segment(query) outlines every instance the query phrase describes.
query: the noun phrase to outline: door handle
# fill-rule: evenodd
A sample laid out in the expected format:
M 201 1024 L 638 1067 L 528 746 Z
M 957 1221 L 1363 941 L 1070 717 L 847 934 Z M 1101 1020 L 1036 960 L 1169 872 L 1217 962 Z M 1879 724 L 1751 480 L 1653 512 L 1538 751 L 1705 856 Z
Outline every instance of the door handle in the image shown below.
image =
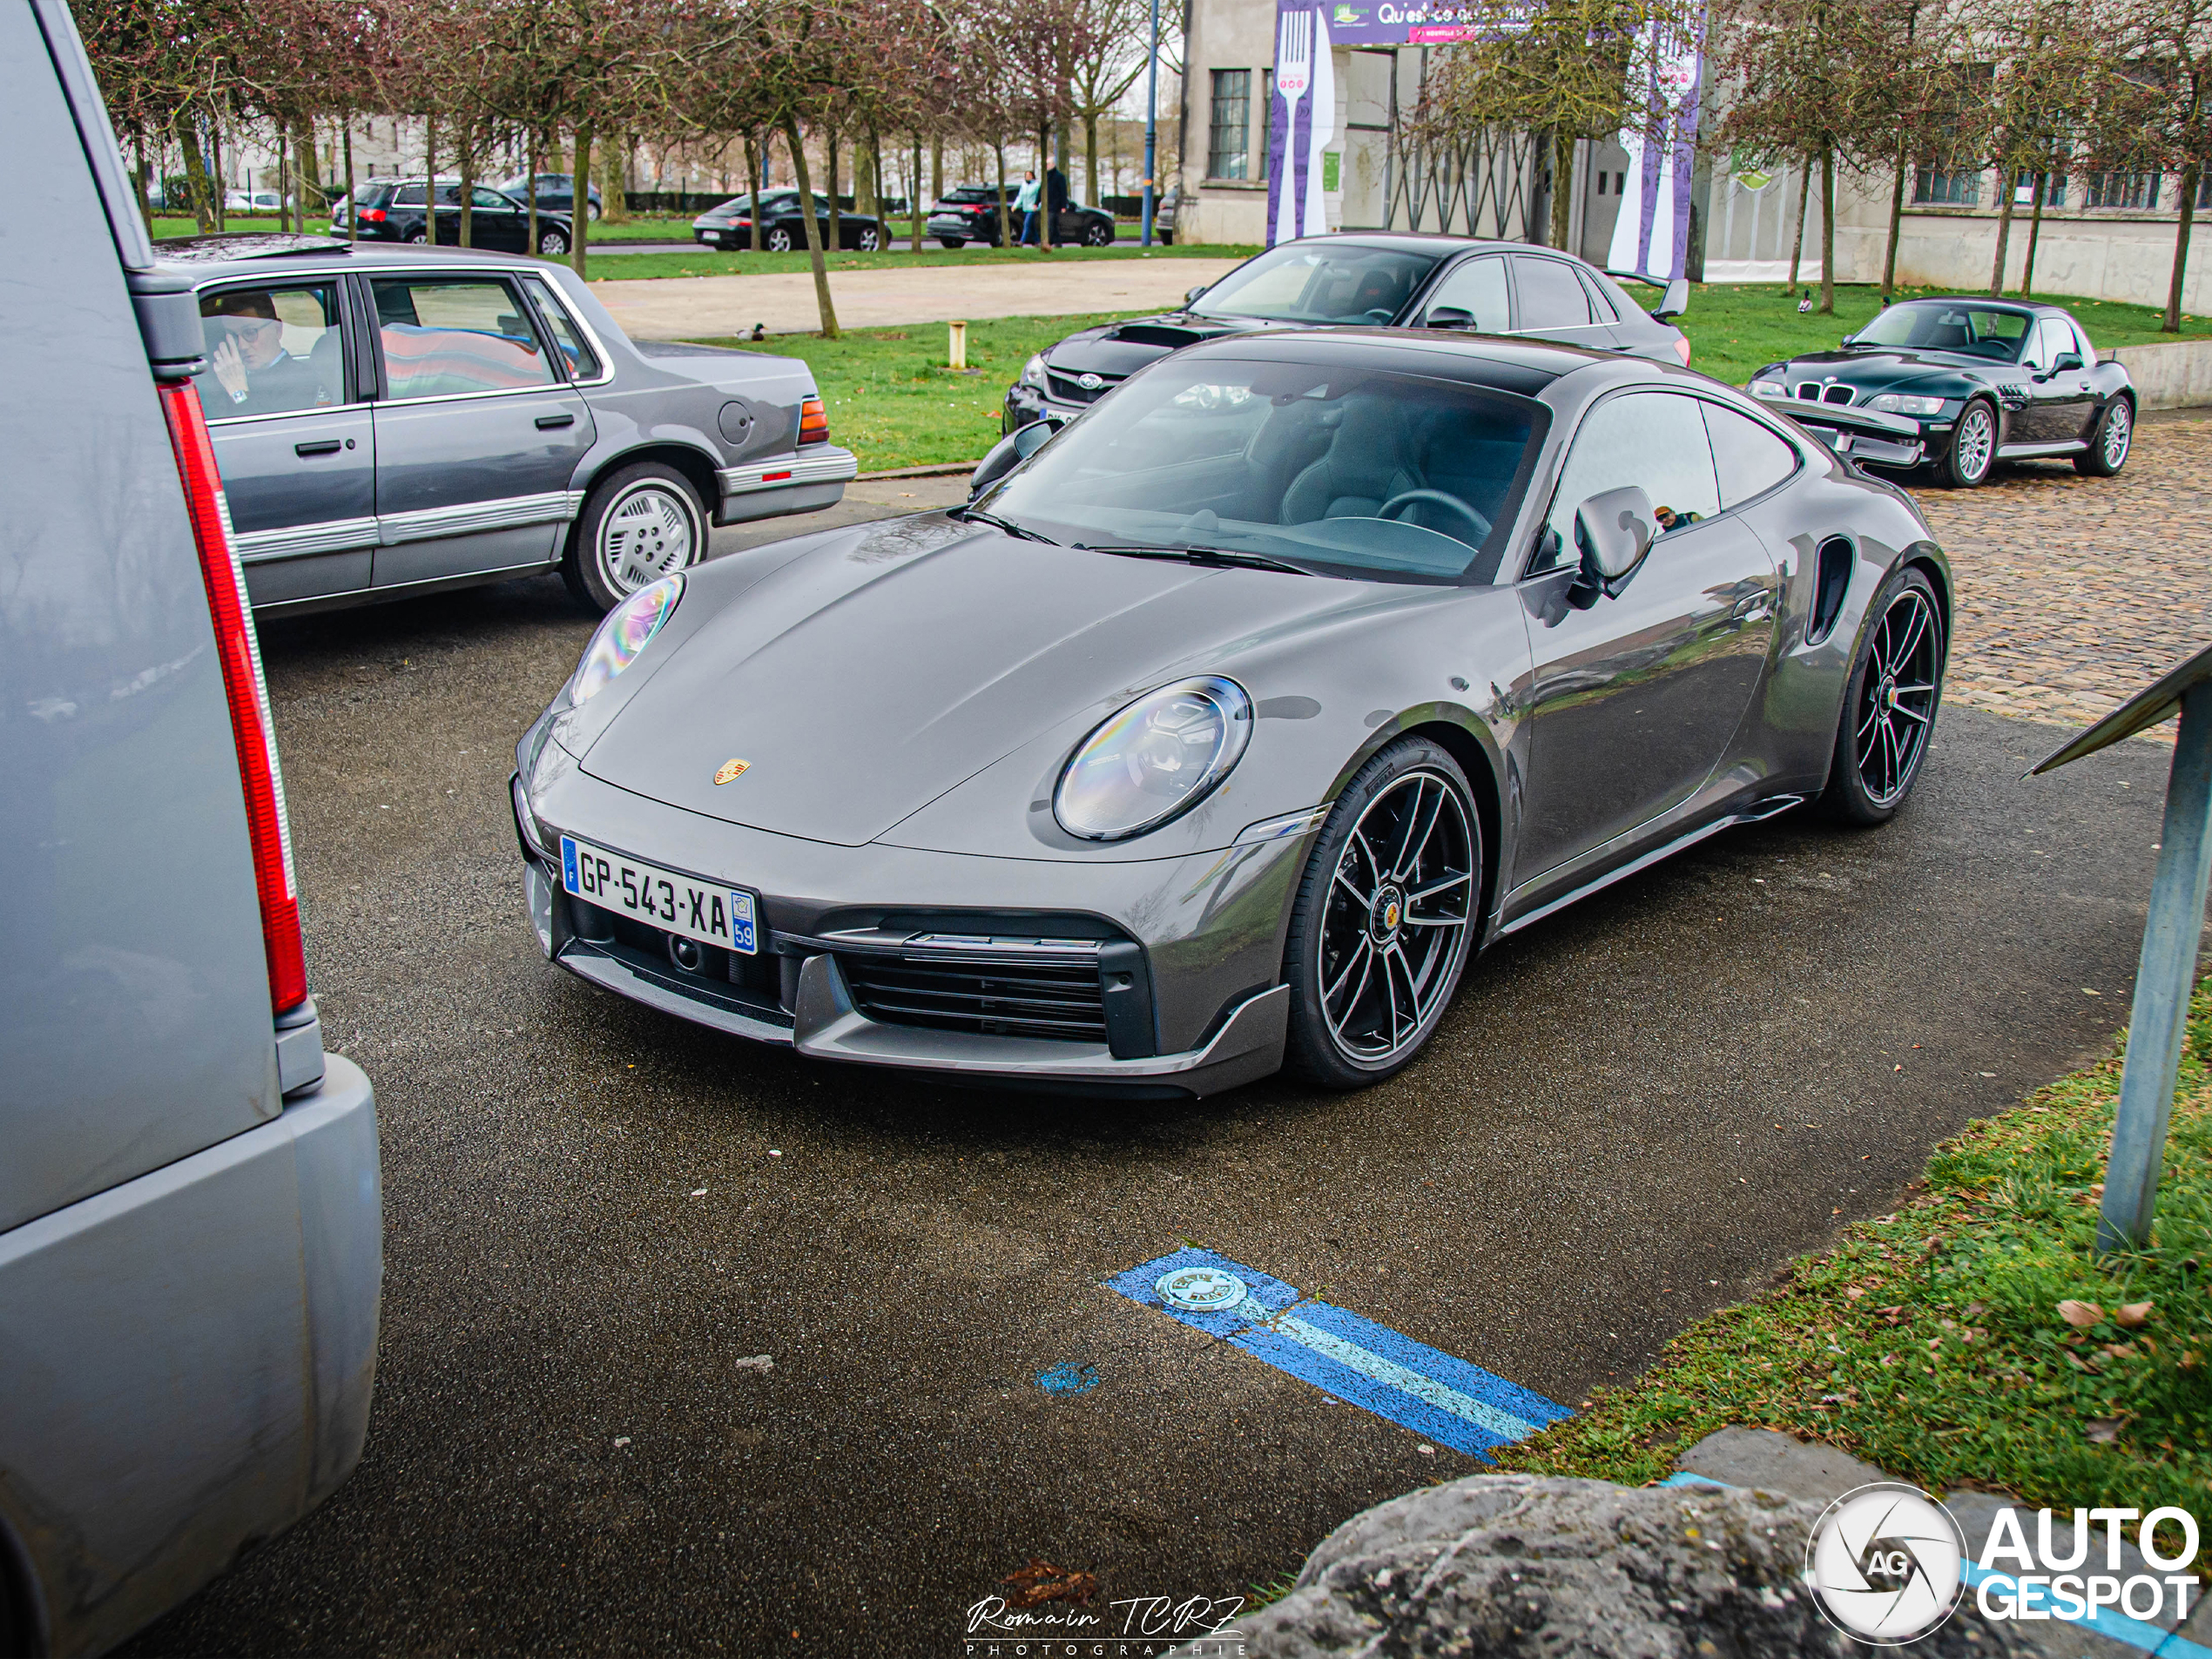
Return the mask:
M 1731 622 L 1744 622 L 1757 619 L 1766 613 L 1769 604 L 1770 596 L 1763 590 L 1746 596 L 1737 602 L 1730 613 Z
M 334 439 L 297 442 L 294 447 L 296 455 L 307 457 L 337 453 L 341 448 L 340 441 Z
M 568 427 L 574 424 L 575 415 L 569 413 L 537 416 L 536 421 L 536 427 L 541 429 L 551 429 Z

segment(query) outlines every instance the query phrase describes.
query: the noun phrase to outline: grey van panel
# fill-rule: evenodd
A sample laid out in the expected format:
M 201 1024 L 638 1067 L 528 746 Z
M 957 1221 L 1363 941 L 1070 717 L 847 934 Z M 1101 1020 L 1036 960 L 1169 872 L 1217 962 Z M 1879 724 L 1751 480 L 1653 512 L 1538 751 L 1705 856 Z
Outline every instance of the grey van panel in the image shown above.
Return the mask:
M 12 163 L 0 172 L 0 320 L 13 342 L 17 395 L 0 411 L 0 495 L 18 509 L 0 516 L 0 844 L 10 861 L 9 947 L 0 964 L 0 1230 L 70 1203 L 273 1118 L 280 1108 L 266 964 L 238 762 L 201 577 L 175 462 L 113 238 L 80 144 L 30 7 L 0 6 L 0 54 L 10 95 L 0 98 L 0 142 Z
M 357 1462 L 366 1433 L 373 1379 L 381 1272 L 381 1187 L 373 1090 L 358 1067 L 334 1055 L 320 1089 L 295 1098 L 277 1120 L 0 1236 L 0 1517 L 22 1544 L 44 1588 L 44 1618 L 54 1654 L 99 1653 L 226 1568 L 240 1549 L 298 1519 L 335 1488 Z

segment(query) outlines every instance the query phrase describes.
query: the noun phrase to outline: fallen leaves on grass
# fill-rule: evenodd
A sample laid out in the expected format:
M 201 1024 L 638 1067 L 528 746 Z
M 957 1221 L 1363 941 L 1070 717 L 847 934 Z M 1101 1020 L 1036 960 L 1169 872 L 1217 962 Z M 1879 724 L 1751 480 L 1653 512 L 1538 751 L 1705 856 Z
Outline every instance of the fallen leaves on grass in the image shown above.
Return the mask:
M 1066 1601 L 1086 1606 L 1099 1587 L 1096 1575 L 1078 1570 L 1060 1568 L 1041 1559 L 1032 1558 L 1026 1566 L 1005 1576 L 1001 1582 L 1014 1587 L 1004 1598 L 1011 1608 L 1032 1608 L 1050 1601 Z
M 2057 1303 L 2057 1311 L 2060 1318 L 2076 1329 L 2087 1329 L 2101 1322 L 2104 1317 L 2103 1310 L 2096 1304 L 2069 1298 Z

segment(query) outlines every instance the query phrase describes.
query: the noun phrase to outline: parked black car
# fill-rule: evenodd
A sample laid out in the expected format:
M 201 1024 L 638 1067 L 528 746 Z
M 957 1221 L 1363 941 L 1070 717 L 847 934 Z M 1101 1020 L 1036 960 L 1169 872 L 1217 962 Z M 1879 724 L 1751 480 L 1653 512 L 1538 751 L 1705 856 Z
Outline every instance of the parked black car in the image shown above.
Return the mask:
M 1888 307 L 1835 351 L 1808 354 L 1760 368 L 1749 383 L 1753 395 L 1788 409 L 1800 423 L 1862 465 L 1905 469 L 1932 462 L 1939 482 L 1956 489 L 1980 484 L 1998 460 L 2071 458 L 2079 472 L 2109 477 L 2122 469 L 2131 443 L 2136 398 L 2128 370 L 2117 361 L 2101 362 L 2080 322 L 2059 307 L 1952 296 L 1905 300 Z
M 425 245 L 433 241 L 424 179 L 382 179 L 357 187 L 354 202 L 360 213 L 360 239 Z M 528 209 L 522 201 L 496 189 L 480 185 L 473 186 L 469 245 L 493 252 L 530 253 Z M 563 258 L 571 248 L 573 233 L 570 218 L 540 208 L 536 252 L 547 258 Z M 435 241 L 445 246 L 460 246 L 460 187 L 455 182 L 439 182 Z M 342 238 L 347 233 L 347 211 L 342 199 L 334 208 L 330 233 Z
M 550 209 L 565 214 L 573 214 L 575 199 L 572 174 L 543 172 L 536 174 L 536 199 L 542 212 Z M 528 177 L 518 174 L 499 182 L 496 188 L 518 199 L 527 199 Z M 603 199 L 597 186 L 590 187 L 588 192 L 588 218 L 594 222 L 602 217 Z
M 701 244 L 727 251 L 749 251 L 752 245 L 753 198 L 750 193 L 721 204 L 692 221 L 694 235 Z M 806 247 L 806 235 L 796 189 L 773 190 L 762 194 L 762 246 L 765 251 L 783 253 Z M 836 216 L 836 237 L 832 240 L 828 198 L 822 192 L 813 192 L 819 233 L 822 246 L 873 253 L 881 247 L 881 233 L 877 219 L 840 209 Z
M 1000 245 L 997 187 L 987 185 L 966 185 L 948 192 L 933 206 L 927 222 L 927 233 L 947 248 L 957 248 L 972 240 Z M 1112 215 L 1098 208 L 1082 206 L 1071 199 L 1059 215 L 1052 234 L 1055 246 L 1107 246 L 1116 240 L 1116 224 Z M 1022 215 L 1013 210 L 1014 187 L 1009 185 L 1008 198 L 1008 218 L 1014 237 L 1020 238 Z
M 1211 287 L 1190 289 L 1182 311 L 1079 332 L 1032 357 L 1004 398 L 1003 428 L 1008 433 L 1039 419 L 1069 420 L 1141 368 L 1182 347 L 1231 333 L 1328 326 L 1420 327 L 1521 335 L 1688 366 L 1689 342 L 1668 320 L 1686 307 L 1687 284 L 1671 284 L 1662 304 L 1649 315 L 1608 274 L 1567 253 L 1526 245 L 1437 234 L 1385 233 L 1318 236 L 1282 243 L 1232 270 Z

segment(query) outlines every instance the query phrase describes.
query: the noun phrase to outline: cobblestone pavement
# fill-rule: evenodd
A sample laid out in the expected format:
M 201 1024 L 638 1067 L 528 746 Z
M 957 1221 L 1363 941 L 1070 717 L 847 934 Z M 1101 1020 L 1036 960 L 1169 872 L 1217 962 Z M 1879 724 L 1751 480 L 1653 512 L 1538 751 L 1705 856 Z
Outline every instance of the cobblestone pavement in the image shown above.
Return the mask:
M 1973 492 L 1917 487 L 1912 492 L 1953 566 L 1959 597 L 1946 700 L 2061 727 L 2078 728 L 2100 718 L 2174 664 L 2212 642 L 2206 589 L 2212 574 L 2212 411 L 2190 410 L 2145 415 L 2127 467 L 2116 479 L 2083 478 L 2067 462 L 2022 464 L 2002 469 L 1993 482 Z M 2170 722 L 2149 735 L 2170 743 Z

